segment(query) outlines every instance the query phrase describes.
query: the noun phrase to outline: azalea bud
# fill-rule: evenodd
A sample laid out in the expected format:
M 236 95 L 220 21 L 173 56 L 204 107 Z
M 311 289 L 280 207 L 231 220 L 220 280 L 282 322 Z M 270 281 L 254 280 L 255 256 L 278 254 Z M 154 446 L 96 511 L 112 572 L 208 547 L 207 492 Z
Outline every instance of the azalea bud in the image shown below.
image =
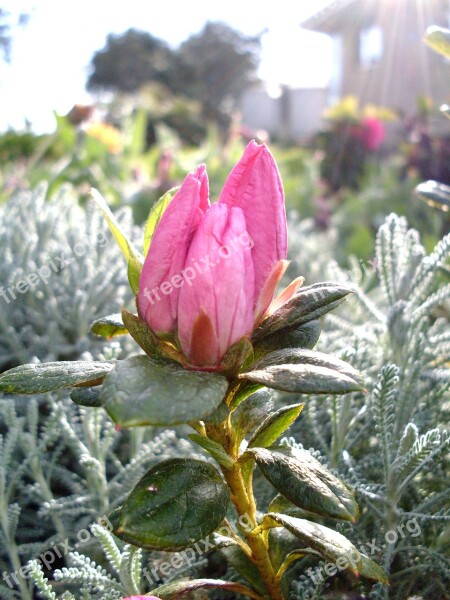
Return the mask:
M 239 208 L 217 203 L 210 208 L 194 236 L 187 258 L 186 265 L 195 266 L 196 272 L 195 280 L 181 289 L 178 308 L 178 333 L 183 351 L 194 365 L 213 365 L 218 364 L 228 348 L 244 336 L 250 334 L 253 328 L 254 296 L 254 271 L 251 248 L 241 241 L 249 239 L 243 211 Z
M 249 336 L 267 312 L 277 285 L 286 267 L 287 235 L 283 188 L 275 161 L 266 146 L 251 142 L 227 179 L 218 202 L 210 207 L 208 197 L 208 181 L 204 165 L 188 175 L 168 206 L 157 226 L 141 273 L 137 298 L 139 315 L 156 334 L 175 334 L 188 363 L 196 366 L 209 367 L 218 366 L 229 348 L 245 336 Z M 281 299 L 287 300 L 295 290 L 295 286 L 285 292 Z

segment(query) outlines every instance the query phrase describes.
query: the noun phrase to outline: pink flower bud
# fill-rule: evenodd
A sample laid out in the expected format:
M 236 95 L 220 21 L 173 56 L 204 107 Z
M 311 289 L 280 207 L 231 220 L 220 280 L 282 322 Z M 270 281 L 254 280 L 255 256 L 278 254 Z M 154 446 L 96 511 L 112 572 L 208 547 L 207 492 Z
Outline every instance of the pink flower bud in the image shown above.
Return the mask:
M 266 146 L 251 142 L 227 179 L 218 202 L 209 207 L 207 175 L 204 166 L 189 174 L 167 208 L 156 228 L 141 274 L 137 302 L 139 314 L 156 334 L 177 333 L 183 353 L 192 365 L 206 367 L 219 365 L 228 348 L 245 336 L 249 335 L 266 313 L 273 298 L 275 288 L 286 267 L 287 235 L 283 188 L 275 161 Z

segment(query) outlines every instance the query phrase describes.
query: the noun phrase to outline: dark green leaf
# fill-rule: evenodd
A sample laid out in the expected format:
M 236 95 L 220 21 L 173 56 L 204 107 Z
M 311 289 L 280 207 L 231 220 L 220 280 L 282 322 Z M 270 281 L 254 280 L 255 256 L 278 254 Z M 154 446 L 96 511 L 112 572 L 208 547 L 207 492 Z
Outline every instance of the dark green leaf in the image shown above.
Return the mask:
M 316 319 L 303 324 L 281 329 L 272 334 L 265 336 L 254 346 L 255 356 L 260 356 L 284 348 L 313 348 L 316 344 L 320 336 L 321 328 L 320 321 Z
M 263 386 L 256 383 L 252 383 L 248 381 L 242 381 L 232 390 L 232 398 L 230 404 L 230 409 L 233 410 L 237 408 L 241 403 L 256 392 L 260 390 Z
M 233 458 L 228 455 L 225 451 L 221 445 L 206 437 L 199 434 L 190 434 L 188 437 L 200 446 L 210 454 L 219 464 L 228 468 L 232 467 L 234 463 Z
M 235 372 L 240 368 L 249 357 L 253 356 L 253 346 L 248 338 L 244 337 L 229 348 L 220 365 L 227 371 Z
M 420 184 L 415 188 L 415 192 L 419 198 L 431 206 L 445 212 L 450 211 L 450 187 L 432 180 L 429 180 Z
M 269 513 L 268 517 L 291 532 L 304 544 L 331 562 L 335 563 L 343 569 L 349 569 L 353 574 L 358 575 L 362 567 L 361 554 L 351 542 L 346 537 L 330 528 L 306 520 L 275 513 Z
M 429 26 L 424 37 L 424 40 L 433 50 L 447 58 L 450 59 L 450 30 L 441 27 L 435 26 Z
M 360 574 L 366 578 L 377 581 L 389 585 L 389 578 L 387 573 L 376 563 L 364 554 L 361 554 L 361 560 L 362 566 L 360 570 Z
M 280 390 L 305 394 L 341 394 L 364 390 L 360 377 L 355 370 L 355 377 L 337 370 L 331 366 L 309 363 L 301 363 L 299 364 L 283 364 L 270 366 L 240 374 L 239 378 Z
M 123 324 L 122 316 L 119 314 L 113 314 L 100 318 L 93 322 L 91 326 L 91 331 L 95 334 L 107 338 L 111 338 L 115 336 L 127 334 L 128 332 L 127 328 Z
M 264 320 L 262 324 L 256 329 L 253 335 L 253 341 L 255 342 L 279 330 L 287 327 L 298 326 L 302 324 L 316 319 L 335 308 L 342 303 L 346 296 L 353 291 L 349 288 L 332 282 L 323 282 L 302 288 L 287 302 L 274 313 Z
M 101 407 L 100 392 L 101 388 L 97 386 L 98 387 L 88 387 L 84 388 L 82 387 L 73 389 L 70 394 L 70 397 L 73 402 L 79 405 L 89 407 Z
M 297 537 L 295 536 L 289 531 L 283 528 L 274 528 L 269 531 L 269 552 L 272 564 L 275 570 L 278 571 L 278 570 L 285 560 L 287 555 L 291 552 L 299 548 L 300 543 Z
M 273 409 L 273 401 L 270 393 L 265 390 L 261 390 L 254 393 L 241 403 L 237 409 L 232 414 L 231 421 L 235 437 L 239 444 L 244 439 L 246 435 L 261 423 Z
M 0 392 L 20 394 L 38 394 L 78 385 L 99 385 L 114 366 L 114 362 L 86 361 L 63 361 L 55 362 L 22 365 L 12 369 L 0 375 Z
M 146 323 L 137 316 L 123 309 L 122 310 L 122 319 L 129 333 L 142 349 L 150 356 L 157 354 L 159 354 L 158 341 L 154 333 L 149 328 Z
M 275 488 L 279 492 L 297 506 L 318 515 L 355 522 L 359 511 L 352 492 L 337 478 L 333 475 L 307 451 L 288 447 L 282 447 L 275 449 L 268 449 L 256 448 L 248 450 L 249 454 L 253 455 L 264 476 Z
M 199 589 L 221 589 L 231 591 L 244 596 L 257 600 L 261 600 L 261 596 L 255 592 L 238 583 L 235 583 L 222 580 L 206 579 L 198 579 L 196 580 L 179 580 L 165 584 L 151 591 L 151 595 L 156 595 L 163 600 L 175 600 L 184 595 Z
M 317 518 L 317 513 L 312 512 L 298 507 L 285 497 L 281 494 L 277 494 L 273 500 L 269 503 L 268 512 L 272 512 L 281 513 L 300 518 L 313 519 L 313 520 Z
M 208 536 L 218 527 L 225 517 L 229 501 L 229 491 L 218 471 L 211 465 L 200 460 L 174 458 L 157 465 L 148 471 L 131 492 L 121 508 L 111 515 L 115 535 L 127 542 L 146 549 L 167 550 L 176 550 L 185 548 Z
M 114 422 L 123 427 L 130 427 L 144 425 L 172 425 L 202 420 L 212 414 L 221 403 L 227 391 L 228 383 L 224 377 L 215 373 L 186 370 L 176 363 L 158 361 L 146 356 L 135 356 L 117 362 L 115 368 L 106 378 L 101 391 L 102 404 Z
M 148 216 L 144 232 L 144 256 L 146 256 L 153 236 L 156 228 L 164 212 L 175 194 L 179 188 L 177 187 L 169 190 L 155 202 Z
M 266 593 L 265 587 L 261 579 L 261 576 L 256 566 L 245 554 L 241 548 L 236 546 L 226 548 L 222 552 L 226 558 L 228 563 L 256 590 L 263 595 Z
M 284 407 L 268 416 L 253 435 L 249 442 L 248 447 L 258 447 L 265 448 L 271 446 L 299 416 L 303 408 L 304 404 L 297 404 L 285 407 Z

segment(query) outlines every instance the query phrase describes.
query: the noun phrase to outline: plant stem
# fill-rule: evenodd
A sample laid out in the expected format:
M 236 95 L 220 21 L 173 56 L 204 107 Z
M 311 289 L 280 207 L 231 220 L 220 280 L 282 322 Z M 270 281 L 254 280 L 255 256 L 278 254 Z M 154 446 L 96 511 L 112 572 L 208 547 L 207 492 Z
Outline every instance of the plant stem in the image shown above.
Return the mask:
M 252 485 L 252 472 L 246 472 L 243 464 L 238 461 L 239 455 L 234 432 L 228 420 L 218 425 L 207 424 L 206 431 L 209 438 L 221 444 L 224 449 L 235 461 L 231 467 L 220 466 L 229 488 L 232 501 L 239 516 L 244 517 L 250 522 L 250 527 L 241 529 L 250 550 L 248 557 L 258 569 L 262 580 L 267 590 L 270 600 L 285 600 L 279 582 L 269 556 L 268 541 L 268 532 L 258 528 L 256 501 L 253 494 Z

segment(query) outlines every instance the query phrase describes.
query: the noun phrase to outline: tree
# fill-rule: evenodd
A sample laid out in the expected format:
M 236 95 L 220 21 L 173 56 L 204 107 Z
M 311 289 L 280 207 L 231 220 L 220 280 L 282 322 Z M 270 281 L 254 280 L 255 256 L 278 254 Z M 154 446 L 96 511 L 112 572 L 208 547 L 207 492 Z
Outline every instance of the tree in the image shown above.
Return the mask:
M 247 86 L 256 79 L 256 73 L 259 62 L 260 40 L 259 36 L 253 37 L 245 37 L 225 24 L 208 22 L 200 33 L 192 36 L 180 46 L 177 52 L 177 58 L 170 82 L 172 89 L 202 103 L 204 116 L 216 120 L 222 115 L 227 114 L 235 107 L 237 101 Z
M 88 79 L 87 86 L 88 90 L 106 90 L 126 92 L 131 93 L 137 91 L 145 84 L 154 81 L 167 84 L 168 71 L 173 59 L 172 52 L 166 43 L 148 33 L 129 28 L 124 34 L 116 35 L 112 34 L 108 36 L 106 45 L 103 49 L 94 54 L 91 64 L 91 73 Z

